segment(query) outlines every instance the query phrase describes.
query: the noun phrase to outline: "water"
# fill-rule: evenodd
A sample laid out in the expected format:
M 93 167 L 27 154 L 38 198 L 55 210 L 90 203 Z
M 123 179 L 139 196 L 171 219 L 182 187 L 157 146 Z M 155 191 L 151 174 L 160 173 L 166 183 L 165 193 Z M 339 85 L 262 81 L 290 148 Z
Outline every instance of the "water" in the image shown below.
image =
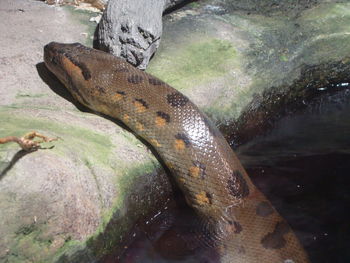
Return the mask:
M 346 89 L 331 95 L 321 96 L 310 103 L 305 111 L 285 117 L 276 123 L 273 129 L 265 135 L 257 137 L 239 148 L 237 152 L 253 181 L 267 196 L 282 215 L 291 225 L 309 254 L 312 262 L 319 263 L 341 263 L 350 262 L 350 132 L 350 91 Z M 120 260 L 110 258 L 104 262 L 141 263 L 154 262 L 158 263 L 193 262 L 207 263 L 216 261 L 217 255 L 211 251 L 202 247 L 196 236 L 195 228 L 198 224 L 198 219 L 180 197 L 172 205 L 146 222 L 138 226 L 138 234 L 136 239 L 125 251 Z
M 341 263 L 350 262 L 350 211 L 350 90 L 345 90 L 329 96 L 322 96 L 316 99 L 310 104 L 305 112 L 286 117 L 277 123 L 273 130 L 267 136 L 261 136 L 239 148 L 240 158 L 254 182 L 267 196 L 286 220 L 290 223 L 309 254 L 312 262 L 319 263 L 337 262 Z

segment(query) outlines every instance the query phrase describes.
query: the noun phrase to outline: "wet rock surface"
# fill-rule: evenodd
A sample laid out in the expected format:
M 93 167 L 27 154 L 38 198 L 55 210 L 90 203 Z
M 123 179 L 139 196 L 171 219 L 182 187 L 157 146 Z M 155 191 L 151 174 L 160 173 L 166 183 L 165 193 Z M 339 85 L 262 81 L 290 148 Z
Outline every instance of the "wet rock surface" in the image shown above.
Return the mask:
M 347 81 L 347 76 L 349 61 L 348 57 L 350 46 L 347 24 L 349 20 L 349 3 L 318 1 L 301 1 L 288 5 L 284 3 L 262 2 L 254 7 L 255 1 L 234 1 L 203 1 L 193 3 L 182 9 L 170 14 L 164 18 L 164 32 L 160 49 L 150 64 L 148 70 L 192 98 L 230 138 L 245 141 L 256 134 L 258 123 L 266 123 L 270 121 L 270 117 L 284 110 L 285 104 L 294 102 L 301 105 L 305 96 L 317 95 L 317 88 Z M 252 134 L 245 138 L 239 133 Z M 232 144 L 241 143 L 234 140 Z
M 350 69 L 350 64 L 346 62 L 348 58 L 343 60 L 311 66 L 304 65 L 301 70 L 301 77 L 289 85 L 283 85 L 279 87 L 272 87 L 260 95 L 254 96 L 252 101 L 242 112 L 239 118 L 228 125 L 222 125 L 221 128 L 227 134 L 229 134 L 228 139 L 234 147 L 247 142 L 256 136 L 264 133 L 271 129 L 276 121 L 285 116 L 300 112 L 307 107 L 312 102 L 315 97 L 329 95 L 346 90 L 350 88 L 350 79 L 349 75 Z

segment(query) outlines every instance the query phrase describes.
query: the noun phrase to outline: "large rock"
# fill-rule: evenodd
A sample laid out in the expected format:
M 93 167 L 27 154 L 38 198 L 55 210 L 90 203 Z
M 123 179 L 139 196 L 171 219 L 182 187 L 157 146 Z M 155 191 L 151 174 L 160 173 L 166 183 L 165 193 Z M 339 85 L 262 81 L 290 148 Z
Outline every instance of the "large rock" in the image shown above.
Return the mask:
M 35 130 L 49 136 L 62 138 L 57 141 L 42 146 L 55 148 L 28 153 L 21 151 L 16 143 L 0 144 L 0 262 L 92 262 L 112 249 L 122 248 L 129 237 L 129 232 L 135 222 L 155 208 L 161 208 L 172 191 L 167 177 L 159 170 L 160 165 L 148 149 L 133 135 L 115 123 L 90 113 L 83 113 L 71 103 L 72 99 L 59 82 L 52 77 L 43 65 L 43 46 L 51 41 L 91 43 L 95 24 L 81 24 L 76 21 L 88 21 L 92 13 L 74 12 L 72 7 L 52 7 L 38 1 L 17 0 L 4 0 L 0 14 L 3 19 L 0 58 L 0 124 L 0 137 L 12 135 L 21 136 L 28 132 Z M 20 36 L 14 32 L 22 32 Z M 21 21 L 13 24 L 14 20 Z
M 246 141 L 257 133 L 257 129 L 262 131 L 269 126 L 269 122 L 294 106 L 303 106 L 311 97 L 323 92 L 332 90 L 332 86 L 345 80 L 349 71 L 350 37 L 348 33 L 348 23 L 350 15 L 350 3 L 331 3 L 325 1 L 290 1 L 286 2 L 274 1 L 208 1 L 196 2 L 165 17 L 163 24 L 164 32 L 160 48 L 148 67 L 149 71 L 192 98 L 231 139 Z
M 99 24 L 98 31 L 98 48 L 105 51 L 126 59 L 128 62 L 141 69 L 146 69 L 150 59 L 159 46 L 162 33 L 162 15 L 164 10 L 172 8 L 185 0 L 151 0 L 147 1 L 131 0 L 110 0 Z

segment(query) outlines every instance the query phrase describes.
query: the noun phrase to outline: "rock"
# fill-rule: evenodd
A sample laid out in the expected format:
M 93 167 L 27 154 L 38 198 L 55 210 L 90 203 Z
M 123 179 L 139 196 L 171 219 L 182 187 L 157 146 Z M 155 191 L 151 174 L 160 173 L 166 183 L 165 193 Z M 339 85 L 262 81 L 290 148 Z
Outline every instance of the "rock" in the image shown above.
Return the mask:
M 181 4 L 187 2 L 185 1 L 190 2 L 187 0 L 165 0 L 164 12 L 165 11 L 167 11 L 175 7 L 180 5 Z
M 186 94 L 201 108 L 207 113 L 210 117 L 232 141 L 247 141 L 259 132 L 263 132 L 275 118 L 296 107 L 301 107 L 309 98 L 323 92 L 317 89 L 324 86 L 330 91 L 331 83 L 340 83 L 345 80 L 349 69 L 350 36 L 347 32 L 347 20 L 350 16 L 350 3 L 331 3 L 325 1 L 284 1 L 209 1 L 195 2 L 164 17 L 162 44 L 147 70 Z
M 169 9 L 180 3 L 184 2 L 184 0 L 150 0 L 146 2 L 135 0 L 110 0 L 100 22 L 98 29 L 98 48 L 105 51 L 126 59 L 128 62 L 141 69 L 145 69 L 150 59 L 159 46 L 162 32 L 162 14 L 165 9 Z
M 107 0 L 45 0 L 46 3 L 50 5 L 70 5 L 81 6 L 85 3 L 86 3 L 93 7 L 98 9 L 99 10 L 103 10 L 105 7 L 107 3 Z
M 142 69 L 145 69 L 150 58 L 158 47 L 162 30 L 162 15 L 165 5 L 164 0 L 153 0 L 147 1 L 147 3 L 137 0 L 115 1 L 111 0 L 108 4 L 100 22 L 98 30 L 98 48 L 120 57 L 124 57 L 130 63 Z
M 61 84 L 51 76 L 43 65 L 43 46 L 53 40 L 64 42 L 85 42 L 91 38 L 95 23 L 89 22 L 90 27 L 77 23 L 78 19 L 88 22 L 91 12 L 73 11 L 72 7 L 52 7 L 38 1 L 20 1 L 4 0 L 0 12 L 0 16 L 4 19 L 0 29 L 3 34 L 1 41 L 0 62 L 1 79 L 0 88 L 0 138 L 10 135 L 21 136 L 28 132 L 35 130 L 49 136 L 62 138 L 56 142 L 48 143 L 43 147 L 53 148 L 29 153 L 23 152 L 16 143 L 0 144 L 0 251 L 0 262 L 92 262 L 115 249 L 122 249 L 131 236 L 130 232 L 136 221 L 144 217 L 154 209 L 163 207 L 172 191 L 167 176 L 162 172 L 158 162 L 144 145 L 129 132 L 109 120 L 78 110 Z M 21 23 L 12 23 L 20 16 Z M 88 32 L 87 38 L 81 32 Z M 20 37 L 14 32 L 22 32 Z
M 89 3 L 94 7 L 98 8 L 100 10 L 104 10 L 107 4 L 107 0 L 84 0 L 84 2 Z

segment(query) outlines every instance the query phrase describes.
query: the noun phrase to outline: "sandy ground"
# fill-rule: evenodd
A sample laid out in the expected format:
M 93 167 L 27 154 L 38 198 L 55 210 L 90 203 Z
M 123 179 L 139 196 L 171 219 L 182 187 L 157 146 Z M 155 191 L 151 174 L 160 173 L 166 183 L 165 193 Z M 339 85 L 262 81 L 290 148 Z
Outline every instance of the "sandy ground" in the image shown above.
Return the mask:
M 63 99 L 51 92 L 39 76 L 37 70 L 36 65 L 43 61 L 43 46 L 51 41 L 68 42 L 81 42 L 85 43 L 89 40 L 87 34 L 88 26 L 77 23 L 77 19 L 72 16 L 66 8 L 50 6 L 41 1 L 25 0 L 1 0 L 0 16 L 2 21 L 0 25 L 1 38 L 0 43 L 0 105 L 8 105 L 16 103 L 16 96 L 28 94 L 43 94 L 52 93 L 51 100 L 61 100 L 62 105 L 70 108 L 71 103 L 66 103 Z M 95 24 L 90 22 L 93 26 Z

